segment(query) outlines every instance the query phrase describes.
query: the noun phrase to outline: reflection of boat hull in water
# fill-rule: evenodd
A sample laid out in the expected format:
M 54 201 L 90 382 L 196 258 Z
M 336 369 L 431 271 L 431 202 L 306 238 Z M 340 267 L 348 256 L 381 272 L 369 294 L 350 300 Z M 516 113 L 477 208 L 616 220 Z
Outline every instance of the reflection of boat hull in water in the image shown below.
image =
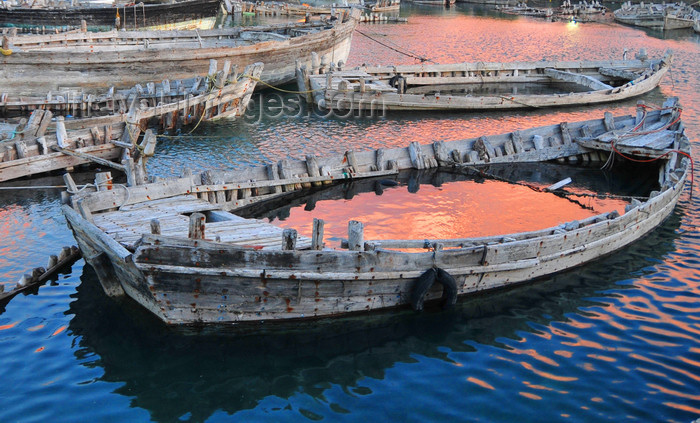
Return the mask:
M 683 188 L 689 165 L 689 144 L 679 120 L 679 111 L 672 100 L 663 109 L 649 112 L 641 106 L 638 115 L 614 118 L 609 114 L 600 119 L 530 129 L 507 134 L 422 146 L 416 143 L 402 149 L 355 152 L 324 159 L 308 156 L 305 161 L 280 160 L 279 164 L 228 172 L 207 172 L 197 180 L 187 177 L 118 190 L 81 193 L 71 198 L 72 207 L 64 206 L 64 212 L 86 260 L 94 267 L 106 292 L 117 297 L 127 295 L 168 324 L 210 324 L 317 318 L 409 305 L 420 310 L 424 301 L 440 300 L 448 306 L 457 296 L 512 285 L 566 270 L 614 252 L 646 235 L 671 213 Z M 238 208 L 288 195 L 308 184 L 326 184 L 350 178 L 375 177 L 396 174 L 399 170 L 517 162 L 537 162 L 565 158 L 599 160 L 601 151 L 606 157 L 612 146 L 617 155 L 660 158 L 652 172 L 659 179 L 660 189 L 629 205 L 624 214 L 606 213 L 547 229 L 481 238 L 418 240 L 365 240 L 361 222 L 349 222 L 348 240 L 342 249 L 324 248 L 322 222 L 315 222 L 312 238 L 297 237 L 296 231 L 230 214 Z
M 331 23 L 294 23 L 261 27 L 235 27 L 198 31 L 116 31 L 100 33 L 74 33 L 9 37 L 10 55 L 0 57 L 0 78 L 11 83 L 3 86 L 3 93 L 22 92 L 30 85 L 34 91 L 55 91 L 60 87 L 80 87 L 93 90 L 111 86 L 130 87 L 143 82 L 166 79 L 174 80 L 187 78 L 194 74 L 206 74 L 210 60 L 229 61 L 240 69 L 257 62 L 266 63 L 261 79 L 269 84 L 275 85 L 291 82 L 295 77 L 295 61 L 312 65 L 312 52 L 335 62 L 346 60 L 349 53 L 352 35 L 360 15 L 360 10 L 354 10 Z
M 91 27 L 124 28 L 135 29 L 167 24 L 216 16 L 219 11 L 221 0 L 188 0 L 178 2 L 158 4 L 143 4 L 114 7 L 78 7 L 56 8 L 0 8 L 0 26 L 16 25 L 41 27 L 42 26 L 60 27 L 65 26 L 80 26 L 83 19 Z
M 350 110 L 367 110 L 380 112 L 395 110 L 467 110 L 514 109 L 566 106 L 618 101 L 646 93 L 657 87 L 670 65 L 672 57 L 668 55 L 660 60 L 648 61 L 642 53 L 644 60 L 555 62 L 471 63 L 435 65 L 431 64 L 375 67 L 364 67 L 308 76 L 303 90 L 313 90 L 313 100 L 321 109 Z

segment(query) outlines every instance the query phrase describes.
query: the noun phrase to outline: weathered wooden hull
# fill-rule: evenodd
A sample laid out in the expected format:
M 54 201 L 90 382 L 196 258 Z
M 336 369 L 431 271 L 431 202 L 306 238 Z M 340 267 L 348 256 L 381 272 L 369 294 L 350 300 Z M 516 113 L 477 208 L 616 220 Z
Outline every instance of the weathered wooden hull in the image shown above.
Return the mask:
M 240 69 L 257 62 L 266 63 L 261 79 L 267 84 L 276 85 L 292 81 L 295 74 L 295 61 L 311 64 L 312 51 L 334 63 L 346 60 L 349 53 L 352 34 L 359 16 L 359 12 L 334 25 L 317 26 L 315 32 L 300 34 L 313 29 L 314 25 L 297 24 L 268 28 L 230 28 L 205 31 L 125 31 L 102 33 L 59 34 L 46 36 L 35 35 L 12 38 L 12 54 L 0 59 L 0 79 L 10 82 L 1 88 L 5 93 L 20 92 L 30 85 L 35 92 L 56 90 L 60 87 L 81 87 L 87 91 L 111 86 L 128 87 L 147 81 L 166 79 L 176 80 L 207 72 L 210 60 L 229 61 Z M 249 42 L 246 38 L 259 39 L 261 36 L 269 41 Z M 288 32 L 293 36 L 277 36 L 275 32 Z M 64 46 L 60 40 L 67 40 Z
M 0 8 L 0 26 L 48 26 L 52 27 L 73 26 L 80 26 L 83 20 L 90 26 L 116 27 L 134 29 L 214 16 L 218 13 L 220 6 L 220 0 L 188 0 L 171 3 L 109 7 L 41 8 Z
M 60 123 L 64 129 L 59 131 L 56 123 L 50 132 L 48 122 L 53 117 L 52 109 L 58 112 L 70 112 L 77 107 L 84 114 L 87 105 L 79 102 L 67 103 L 54 102 L 43 106 L 35 107 L 35 111 L 21 135 L 9 140 L 0 142 L 0 182 L 95 162 L 106 161 L 100 164 L 114 167 L 127 173 L 128 177 L 143 178 L 141 170 L 134 170 L 121 162 L 125 147 L 133 154 L 136 143 L 142 131 L 149 127 L 170 129 L 178 125 L 194 124 L 202 120 L 239 116 L 244 113 L 262 69 L 262 64 L 255 64 L 245 68 L 250 77 L 243 77 L 215 88 L 217 77 L 221 80 L 228 78 L 228 71 L 212 72 L 212 89 L 205 88 L 210 82 L 203 78 L 192 80 L 186 92 L 178 92 L 173 83 L 172 89 L 150 84 L 151 94 L 133 89 L 124 96 L 102 98 L 98 104 L 112 104 L 112 114 L 64 121 L 60 116 Z M 63 134 L 59 143 L 58 132 Z M 212 69 L 216 70 L 216 64 L 212 62 Z
M 286 249 L 233 245 L 224 240 L 187 239 L 177 235 L 177 231 L 162 235 L 142 234 L 136 226 L 130 226 L 130 250 L 114 239 L 118 229 L 110 229 L 111 236 L 67 205 L 64 212 L 87 261 L 95 267 L 105 290 L 112 295 L 128 295 L 168 324 L 234 323 L 313 318 L 405 306 L 412 302 L 417 279 L 428 270 L 438 268 L 450 274 L 456 281 L 457 294 L 462 295 L 522 283 L 584 264 L 624 247 L 646 235 L 671 213 L 682 191 L 688 172 L 689 160 L 679 155 L 689 153 L 689 142 L 683 135 L 682 125 L 671 115 L 664 141 L 671 145 L 659 168 L 661 191 L 651 193 L 646 201 L 630 204 L 623 215 L 608 213 L 542 230 L 483 238 L 440 240 L 405 240 L 349 241 L 349 249 Z M 360 152 L 327 159 L 312 159 L 285 164 L 292 173 L 304 171 L 311 161 L 322 168 L 342 169 L 350 165 L 360 174 L 387 166 L 400 169 L 459 165 L 455 158 L 464 154 L 470 164 L 540 161 L 592 153 L 589 143 L 611 130 L 626 131 L 642 121 L 634 117 L 613 118 L 607 115 L 605 119 L 557 125 L 495 136 L 423 146 L 413 144 L 405 149 Z M 199 192 L 207 202 L 196 203 L 201 211 L 210 206 L 231 210 L 251 202 L 253 198 L 228 197 L 224 192 L 248 186 L 245 181 L 267 179 L 271 168 L 261 167 L 214 176 L 226 182 L 211 185 L 193 185 L 191 180 L 182 179 L 134 188 L 128 197 L 115 191 L 79 197 L 82 205 L 96 213 L 119 204 L 130 207 L 132 219 L 144 208 L 143 214 L 148 220 L 153 202 L 141 202 L 161 191 L 170 195 Z M 444 294 L 437 282 L 426 294 L 426 300 L 436 300 Z M 263 188 L 272 185 L 258 184 L 260 197 L 267 198 L 281 194 L 263 194 Z M 119 212 L 110 212 L 114 222 L 121 222 Z M 654 119 L 650 119 L 649 128 L 657 127 Z M 214 219 L 213 229 L 223 222 Z
M 623 4 L 622 8 L 614 11 L 614 20 L 628 25 L 665 30 L 683 29 L 693 27 L 694 19 L 696 12 L 690 7 L 683 3 L 655 4 L 645 4 L 643 8 L 639 5 Z
M 380 113 L 395 110 L 499 110 L 566 106 L 619 101 L 644 94 L 656 88 L 670 67 L 670 57 L 666 58 L 658 63 L 655 70 L 650 69 L 651 62 L 630 61 L 622 62 L 572 62 L 517 64 L 499 64 L 425 65 L 359 69 L 333 73 L 330 77 L 330 90 L 328 75 L 310 76 L 309 85 L 314 92 L 314 101 L 322 108 L 349 112 L 361 110 Z M 565 77 L 578 78 L 581 84 L 589 84 L 589 91 L 554 94 L 457 94 L 441 93 L 439 88 L 448 89 L 452 85 L 483 87 L 487 85 L 507 84 L 514 86 L 528 84 L 545 86 L 556 82 L 558 70 L 562 70 Z M 599 68 L 621 69 L 647 69 L 632 75 L 634 79 L 624 80 L 599 74 Z M 395 75 L 403 75 L 409 89 L 404 93 L 386 84 Z M 411 87 L 426 87 L 426 93 L 411 94 Z M 614 87 L 603 82 L 604 77 L 606 82 L 616 81 L 622 84 Z M 568 69 L 575 69 L 577 74 L 572 76 Z M 370 80 L 376 80 L 379 84 L 370 84 Z M 360 78 L 366 79 L 362 84 Z
M 217 70 L 218 62 L 211 60 L 208 73 L 218 80 L 217 84 L 220 88 L 207 93 L 206 86 L 208 82 L 205 75 L 183 80 L 165 80 L 159 83 L 149 82 L 145 84 L 120 90 L 104 90 L 98 94 L 87 93 L 79 88 L 68 89 L 39 94 L 1 94 L 0 99 L 0 112 L 4 117 L 28 115 L 35 110 L 49 110 L 55 115 L 69 115 L 81 121 L 72 121 L 71 127 L 85 128 L 86 125 L 105 124 L 108 115 L 113 115 L 114 121 L 122 121 L 122 116 L 114 116 L 128 111 L 135 92 L 139 90 L 138 99 L 143 106 L 151 109 L 141 111 L 143 118 L 150 118 L 168 113 L 174 110 L 172 104 L 181 108 L 183 113 L 192 114 L 191 106 L 198 104 L 198 97 L 203 94 L 209 94 L 209 101 L 217 106 L 228 102 L 225 109 L 218 110 L 217 116 L 222 117 L 228 115 L 237 116 L 243 113 L 263 68 L 261 63 L 251 65 L 243 69 L 232 69 L 224 62 L 221 70 Z M 222 85 L 224 78 L 233 80 Z M 98 117 L 100 122 L 86 119 Z M 160 103 L 160 108 L 154 108 Z M 227 113 L 229 106 L 231 113 Z
M 692 28 L 695 21 L 691 18 L 676 17 L 668 15 L 664 17 L 664 29 L 666 30 L 683 29 Z

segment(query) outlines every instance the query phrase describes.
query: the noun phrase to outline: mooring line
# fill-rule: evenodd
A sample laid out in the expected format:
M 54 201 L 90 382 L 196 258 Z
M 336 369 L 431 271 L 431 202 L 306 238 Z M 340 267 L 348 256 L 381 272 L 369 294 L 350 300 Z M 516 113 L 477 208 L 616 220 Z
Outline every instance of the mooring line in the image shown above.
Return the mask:
M 427 62 L 436 63 L 430 59 L 419 56 L 410 52 L 402 51 L 396 48 L 390 46 L 356 29 L 355 32 L 356 32 L 376 42 L 381 45 L 399 53 L 418 60 L 422 62 Z

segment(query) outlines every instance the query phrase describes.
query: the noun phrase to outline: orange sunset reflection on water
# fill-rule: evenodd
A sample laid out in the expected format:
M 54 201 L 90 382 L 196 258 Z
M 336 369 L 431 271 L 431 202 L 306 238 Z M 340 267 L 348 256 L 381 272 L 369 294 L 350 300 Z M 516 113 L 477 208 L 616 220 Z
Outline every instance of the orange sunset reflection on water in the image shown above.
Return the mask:
M 537 192 L 525 186 L 488 180 L 480 183 L 472 181 L 451 182 L 438 187 L 428 184 L 421 185 L 418 193 L 410 193 L 405 185 L 383 189 L 380 196 L 375 192 L 365 192 L 343 200 L 322 200 L 313 204 L 313 210 L 305 211 L 312 206 L 292 208 L 288 217 L 275 224 L 297 229 L 300 235 L 310 236 L 313 218 L 324 219 L 326 239 L 347 237 L 347 221 L 354 220 L 363 222 L 365 239 L 442 239 L 498 235 L 547 228 L 569 221 L 582 219 L 604 212 L 624 209 L 624 202 L 617 200 L 598 200 L 590 203 L 595 210 L 587 209 L 576 203 L 549 193 Z

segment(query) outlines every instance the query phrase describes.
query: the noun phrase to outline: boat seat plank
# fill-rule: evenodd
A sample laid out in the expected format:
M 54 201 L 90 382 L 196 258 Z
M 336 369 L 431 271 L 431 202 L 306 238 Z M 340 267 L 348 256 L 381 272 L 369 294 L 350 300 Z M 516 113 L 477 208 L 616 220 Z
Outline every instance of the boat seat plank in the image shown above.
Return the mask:
M 205 238 L 213 240 L 219 238 L 221 242 L 233 245 L 259 247 L 266 249 L 282 249 L 282 228 L 261 220 L 247 219 L 228 213 L 216 210 L 218 206 L 209 203 L 192 195 L 182 195 L 174 197 L 148 201 L 137 206 L 128 206 L 119 210 L 94 215 L 95 224 L 114 239 L 128 248 L 133 248 L 143 235 L 151 233 L 151 219 L 159 219 L 162 235 L 187 238 L 189 230 L 189 216 L 182 213 L 189 213 L 213 210 L 212 212 L 219 220 L 205 223 Z M 299 236 L 297 240 L 297 248 L 303 249 L 311 246 L 311 238 Z
M 544 71 L 546 75 L 555 80 L 574 83 L 588 87 L 593 90 L 605 90 L 612 89 L 613 87 L 594 78 L 586 75 L 562 71 L 550 68 L 546 68 Z
M 673 138 L 668 136 L 665 130 L 633 138 L 620 140 L 617 144 L 632 147 L 643 147 L 657 149 L 663 149 L 672 144 Z
M 125 206 L 121 208 L 121 212 L 135 210 L 147 210 L 154 211 L 159 210 L 179 213 L 202 212 L 200 211 L 214 210 L 220 208 L 219 206 L 212 204 L 207 201 L 200 199 L 193 195 L 180 195 L 178 196 L 148 201 L 143 203 Z

